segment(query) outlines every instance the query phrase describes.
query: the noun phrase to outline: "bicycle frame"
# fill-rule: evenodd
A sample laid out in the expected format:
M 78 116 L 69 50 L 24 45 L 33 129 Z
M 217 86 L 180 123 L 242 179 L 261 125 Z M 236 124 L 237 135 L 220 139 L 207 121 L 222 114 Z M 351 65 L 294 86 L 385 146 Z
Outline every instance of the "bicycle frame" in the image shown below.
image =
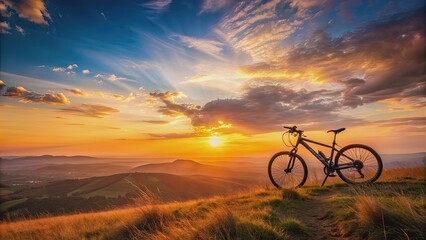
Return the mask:
M 290 154 L 291 154 L 289 163 L 286 169 L 291 171 L 294 165 L 294 160 L 299 144 L 303 145 L 303 146 L 311 152 L 329 171 L 329 172 L 333 172 L 338 169 L 345 169 L 354 167 L 353 163 L 354 159 L 351 158 L 340 152 L 340 150 L 335 147 L 336 145 L 336 133 L 334 136 L 333 142 L 331 146 L 326 144 L 311 140 L 302 136 L 302 133 L 299 133 L 298 139 L 296 144 L 295 147 L 291 150 Z M 318 154 L 307 142 L 322 146 L 331 149 L 331 154 L 328 161 Z M 352 161 L 352 163 L 340 164 L 339 166 L 333 165 L 333 159 L 335 152 L 339 152 L 338 153 Z

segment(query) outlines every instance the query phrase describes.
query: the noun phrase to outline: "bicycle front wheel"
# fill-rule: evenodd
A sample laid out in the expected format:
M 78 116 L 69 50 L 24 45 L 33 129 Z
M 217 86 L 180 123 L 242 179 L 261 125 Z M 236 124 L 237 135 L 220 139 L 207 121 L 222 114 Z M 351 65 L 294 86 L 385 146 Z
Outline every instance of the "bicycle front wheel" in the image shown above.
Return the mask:
M 369 146 L 358 144 L 354 144 L 343 147 L 340 151 L 336 156 L 335 163 L 337 169 L 336 171 L 340 178 L 347 183 L 354 184 L 371 183 L 375 181 L 380 177 L 382 170 L 383 166 L 381 158 L 377 152 Z
M 306 180 L 308 171 L 305 161 L 300 156 L 296 154 L 291 163 L 290 160 L 289 151 L 281 152 L 275 154 L 271 159 L 268 166 L 268 171 L 269 177 L 272 183 L 278 188 L 291 188 L 303 186 Z

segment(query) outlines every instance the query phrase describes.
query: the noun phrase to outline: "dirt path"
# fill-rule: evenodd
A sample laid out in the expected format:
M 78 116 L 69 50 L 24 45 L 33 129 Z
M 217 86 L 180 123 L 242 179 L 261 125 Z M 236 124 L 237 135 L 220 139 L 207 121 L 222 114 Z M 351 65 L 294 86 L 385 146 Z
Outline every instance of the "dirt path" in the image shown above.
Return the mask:
M 336 226 L 334 222 L 328 219 L 324 218 L 325 215 L 332 205 L 326 201 L 331 195 L 327 194 L 327 195 L 316 196 L 312 196 L 309 200 L 306 200 L 308 204 L 306 211 L 304 211 L 297 217 L 311 229 L 313 234 L 313 239 L 323 240 L 344 239 L 349 239 L 351 238 L 346 238 L 340 235 L 338 227 Z

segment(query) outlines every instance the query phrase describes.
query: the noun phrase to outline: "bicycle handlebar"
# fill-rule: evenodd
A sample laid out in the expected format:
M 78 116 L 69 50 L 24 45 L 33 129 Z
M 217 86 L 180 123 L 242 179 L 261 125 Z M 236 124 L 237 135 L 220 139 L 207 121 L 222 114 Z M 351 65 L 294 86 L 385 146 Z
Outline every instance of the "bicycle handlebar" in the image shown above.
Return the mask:
M 304 132 L 301 130 L 297 130 L 297 126 L 290 127 L 284 126 L 283 127 L 290 130 L 288 131 L 291 133 L 295 132 L 300 133 Z

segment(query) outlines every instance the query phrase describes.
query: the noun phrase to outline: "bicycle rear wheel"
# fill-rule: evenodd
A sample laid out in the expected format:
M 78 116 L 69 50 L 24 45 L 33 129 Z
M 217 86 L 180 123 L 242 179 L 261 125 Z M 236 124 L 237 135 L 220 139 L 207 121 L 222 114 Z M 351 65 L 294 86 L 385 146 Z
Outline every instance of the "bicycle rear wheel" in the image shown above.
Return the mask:
M 354 144 L 343 147 L 340 151 L 336 156 L 335 163 L 337 167 L 336 171 L 340 178 L 347 183 L 354 184 L 371 183 L 375 181 L 380 177 L 382 170 L 383 166 L 381 158 L 377 152 L 369 146 L 358 144 Z M 343 169 L 338 168 L 347 165 L 353 165 L 352 167 Z
M 268 166 L 268 171 L 269 177 L 272 183 L 278 188 L 291 188 L 303 186 L 306 180 L 308 171 L 305 161 L 300 156 L 296 154 L 294 158 L 294 164 L 290 163 L 293 167 L 288 169 L 290 160 L 289 151 L 284 152 L 280 152 L 275 154 L 271 159 Z

